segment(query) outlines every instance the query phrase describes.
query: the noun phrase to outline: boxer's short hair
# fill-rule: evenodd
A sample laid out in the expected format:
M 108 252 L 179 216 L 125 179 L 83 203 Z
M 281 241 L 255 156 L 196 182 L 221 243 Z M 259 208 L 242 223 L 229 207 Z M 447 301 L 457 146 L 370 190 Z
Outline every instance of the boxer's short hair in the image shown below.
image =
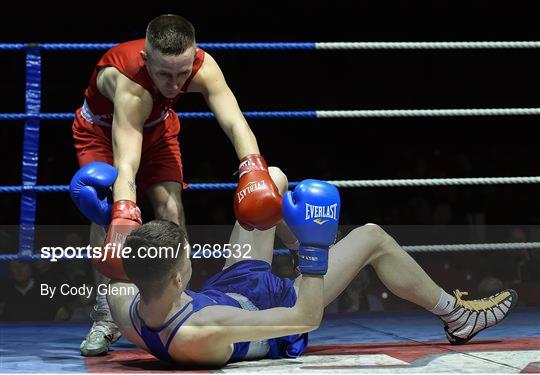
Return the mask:
M 184 18 L 177 15 L 168 14 L 162 15 L 155 18 L 148 24 L 146 32 L 146 39 L 152 48 L 166 55 L 179 55 L 195 44 L 195 30 L 192 24 Z
M 131 248 L 131 252 L 128 257 L 123 259 L 124 270 L 129 278 L 139 289 L 143 296 L 155 297 L 159 297 L 172 276 L 178 271 L 182 260 L 185 256 L 187 239 L 185 230 L 173 222 L 165 220 L 153 220 L 143 225 L 139 228 L 133 231 L 126 239 L 124 246 Z M 161 256 L 149 258 L 148 255 L 153 255 L 147 251 L 152 247 L 156 249 L 163 248 L 170 248 L 174 251 L 165 251 L 159 254 Z

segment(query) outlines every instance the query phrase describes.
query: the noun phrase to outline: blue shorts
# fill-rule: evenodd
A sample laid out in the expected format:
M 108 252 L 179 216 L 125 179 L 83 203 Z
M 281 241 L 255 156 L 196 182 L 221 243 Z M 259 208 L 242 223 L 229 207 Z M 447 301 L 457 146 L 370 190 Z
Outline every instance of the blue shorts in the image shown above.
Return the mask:
M 297 296 L 293 284 L 293 280 L 286 278 L 281 278 L 273 274 L 269 263 L 259 260 L 245 260 L 236 263 L 216 274 L 206 281 L 201 290 L 216 290 L 226 293 L 237 293 L 246 297 L 260 310 L 278 307 L 292 307 L 296 302 Z M 295 358 L 302 354 L 308 344 L 308 334 L 279 337 L 272 340 L 269 358 Z
M 245 260 L 236 263 L 214 275 L 206 281 L 201 290 L 211 289 L 221 291 L 225 293 L 237 293 L 246 297 L 260 310 L 276 307 L 291 307 L 295 304 L 297 296 L 291 279 L 283 279 L 273 274 L 270 266 L 267 262 L 259 260 Z

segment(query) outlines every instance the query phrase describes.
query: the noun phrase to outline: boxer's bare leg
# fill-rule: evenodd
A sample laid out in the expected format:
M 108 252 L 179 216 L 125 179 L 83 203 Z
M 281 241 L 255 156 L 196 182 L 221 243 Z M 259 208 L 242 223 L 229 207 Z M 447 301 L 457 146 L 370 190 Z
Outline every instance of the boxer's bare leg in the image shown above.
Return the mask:
M 93 321 L 98 321 L 103 320 L 112 321 L 112 320 L 105 296 L 98 294 L 96 296 L 96 305 L 92 314 Z M 106 234 L 105 229 L 101 226 L 94 223 L 91 224 L 90 239 L 90 246 L 94 248 L 103 246 Z M 93 269 L 95 285 L 104 284 L 102 283 L 107 283 L 111 280 L 98 272 L 94 269 Z
M 101 355 L 109 351 L 111 344 L 117 341 L 121 336 L 119 329 L 113 321 L 105 295 L 96 293 L 96 304 L 90 315 L 93 321 L 93 325 L 85 338 L 80 345 L 81 354 L 85 356 L 94 356 Z M 90 247 L 99 247 L 103 246 L 106 233 L 102 226 L 92 223 L 90 234 Z M 111 280 L 94 270 L 94 279 L 96 285 L 107 283 Z
M 369 264 L 373 266 L 380 279 L 391 292 L 400 297 L 417 304 L 427 309 L 431 309 L 437 304 L 442 290 L 409 255 L 398 245 L 394 239 L 378 226 L 373 224 L 367 224 L 354 230 L 330 249 L 328 271 L 324 278 L 324 301 L 326 306 L 332 302 L 349 284 L 362 268 Z
M 356 229 L 330 249 L 328 271 L 324 278 L 324 304 L 328 305 L 342 292 L 365 265 L 372 265 L 380 279 L 392 293 L 404 299 L 419 305 L 437 315 L 444 321 L 444 330 L 451 344 L 464 344 L 481 331 L 503 321 L 517 302 L 517 293 L 512 290 L 505 290 L 483 299 L 469 301 L 460 299 L 465 294 L 457 291 L 453 297 L 440 288 L 413 259 L 398 245 L 396 241 L 377 225 L 369 224 Z M 294 282 L 298 286 L 299 279 Z
M 225 262 L 224 269 L 240 261 L 245 260 L 244 255 L 252 260 L 263 260 L 272 265 L 274 243 L 276 227 L 265 231 L 260 231 L 255 229 L 251 232 L 244 229 L 236 222 L 229 239 L 234 254 L 234 249 L 239 248 L 241 257 L 230 256 Z M 281 195 L 283 195 L 287 189 L 288 183 L 287 178 L 283 172 L 277 167 L 269 167 L 269 172 Z M 245 253 L 249 250 L 249 253 Z
M 179 182 L 165 181 L 156 184 L 147 189 L 146 193 L 152 204 L 156 219 L 167 220 L 174 222 L 185 229 L 185 219 L 184 210 L 181 198 L 182 185 Z

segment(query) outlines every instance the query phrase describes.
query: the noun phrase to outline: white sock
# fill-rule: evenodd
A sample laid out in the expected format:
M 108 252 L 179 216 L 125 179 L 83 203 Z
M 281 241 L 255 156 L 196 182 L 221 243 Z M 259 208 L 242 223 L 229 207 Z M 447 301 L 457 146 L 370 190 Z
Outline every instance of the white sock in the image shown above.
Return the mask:
M 434 308 L 430 309 L 429 311 L 437 315 L 445 315 L 451 313 L 454 309 L 456 301 L 455 297 L 451 296 L 442 289 L 441 288 L 441 292 L 438 303 L 436 304 Z

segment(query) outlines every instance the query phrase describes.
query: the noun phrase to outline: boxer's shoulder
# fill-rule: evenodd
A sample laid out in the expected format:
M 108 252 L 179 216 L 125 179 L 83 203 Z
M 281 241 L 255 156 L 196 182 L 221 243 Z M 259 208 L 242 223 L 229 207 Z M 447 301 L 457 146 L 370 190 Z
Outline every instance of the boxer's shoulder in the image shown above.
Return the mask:
M 107 297 L 107 302 L 109 306 L 112 317 L 117 326 L 124 337 L 138 346 L 147 350 L 143 340 L 136 331 L 132 323 L 130 313 L 131 303 L 135 300 L 138 293 L 137 287 L 133 283 L 111 282 L 109 285 Z M 130 291 L 128 293 L 117 293 L 113 289 Z
M 147 99 L 152 100 L 151 94 L 144 87 L 127 76 L 113 66 L 108 66 L 100 70 L 97 76 L 96 82 L 99 92 L 113 102 L 115 97 L 118 93 L 118 90 L 141 98 L 142 99 Z
M 186 91 L 191 92 L 207 93 L 212 85 L 218 82 L 224 82 L 223 74 L 220 69 L 218 64 L 214 58 L 207 52 L 203 52 L 202 57 L 203 55 L 202 61 L 199 66 L 196 73 L 193 77 L 189 84 Z
M 106 290 L 107 290 L 106 298 L 112 314 L 114 321 L 126 325 L 131 325 L 130 316 L 130 309 L 131 305 L 138 293 L 138 289 L 133 283 L 111 282 Z M 123 292 L 118 292 L 116 291 L 125 291 Z

